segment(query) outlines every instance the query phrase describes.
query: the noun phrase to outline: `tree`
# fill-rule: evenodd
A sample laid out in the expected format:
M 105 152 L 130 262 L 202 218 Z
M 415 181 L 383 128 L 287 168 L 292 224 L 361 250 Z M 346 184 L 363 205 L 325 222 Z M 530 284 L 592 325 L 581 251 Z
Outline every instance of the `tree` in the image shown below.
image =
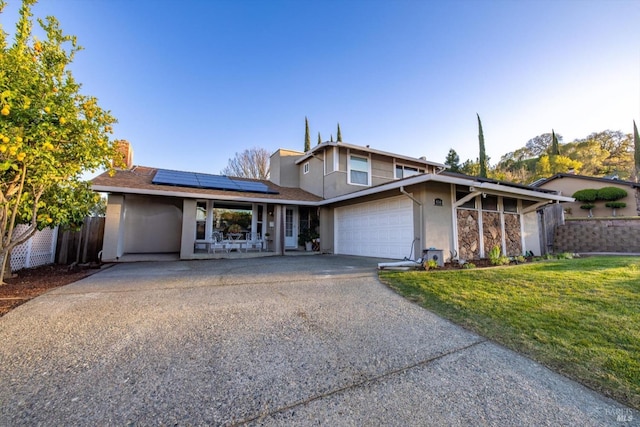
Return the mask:
M 538 157 L 543 155 L 549 152 L 552 144 L 554 135 L 560 143 L 563 139 L 561 135 L 554 132 L 553 135 L 548 133 L 537 136 L 529 140 L 525 145 L 527 152 L 529 157 Z
M 447 170 L 451 172 L 460 172 L 461 170 L 460 160 L 459 156 L 455 150 L 454 149 L 450 149 L 445 160 L 444 164 L 448 167 Z
M 318 138 L 317 142 L 319 146 L 322 142 L 321 135 L 319 131 L 318 133 Z
M 227 167 L 222 170 L 221 174 L 234 177 L 239 177 L 265 180 L 269 178 L 269 173 L 270 155 L 267 149 L 255 147 L 250 149 L 247 149 L 240 153 L 236 153 L 234 159 L 229 159 Z
M 550 155 L 560 155 L 559 144 L 558 139 L 553 129 L 552 130 L 552 141 L 551 146 Z
M 340 126 L 338 122 L 337 127 L 337 142 L 343 142 L 342 140 L 342 136 Z
M 307 117 L 305 117 L 305 135 L 304 148 L 304 152 L 306 152 L 310 151 L 311 147 L 310 146 L 310 137 L 309 126 Z
M 80 48 L 74 36 L 64 35 L 55 16 L 37 20 L 44 33 L 44 39 L 40 40 L 32 34 L 33 23 L 31 9 L 36 0 L 23 0 L 13 42 L 9 43 L 5 32 L 0 29 L 0 229 L 1 284 L 10 251 L 33 235 L 37 230 L 58 225 L 65 226 L 78 226 L 100 198 L 81 177 L 85 172 L 111 168 L 120 164 L 116 158 L 115 143 L 108 137 L 116 120 L 109 112 L 98 106 L 97 98 L 80 94 L 81 85 L 72 77 L 69 67 Z M 28 225 L 22 233 L 14 233 L 16 224 Z M 6 1 L 0 0 L 0 14 L 4 9 Z
M 472 161 L 468 159 L 462 164 L 460 168 L 460 172 L 467 175 L 474 176 L 478 176 L 479 174 L 480 168 L 479 163 L 476 158 L 476 161 Z
M 634 131 L 634 173 L 635 183 L 640 182 L 640 136 L 634 119 L 633 123 Z
M 479 131 L 479 176 L 486 178 L 487 176 L 487 161 L 485 148 L 485 144 L 482 126 L 479 114 L 477 114 L 478 123 Z

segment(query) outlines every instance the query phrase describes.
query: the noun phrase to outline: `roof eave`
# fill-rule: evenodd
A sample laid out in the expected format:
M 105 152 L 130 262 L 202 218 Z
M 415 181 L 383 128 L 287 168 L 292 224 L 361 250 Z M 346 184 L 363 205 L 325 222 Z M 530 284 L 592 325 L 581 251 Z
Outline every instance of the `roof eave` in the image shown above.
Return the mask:
M 238 201 L 244 202 L 267 203 L 271 203 L 287 205 L 293 205 L 316 206 L 319 201 L 310 201 L 272 198 L 267 198 L 226 195 L 216 195 L 205 193 L 189 192 L 185 192 L 177 190 L 159 190 L 136 188 L 108 186 L 102 185 L 93 185 L 92 190 L 98 192 L 106 193 L 125 194 L 147 195 L 196 199 L 213 200 Z

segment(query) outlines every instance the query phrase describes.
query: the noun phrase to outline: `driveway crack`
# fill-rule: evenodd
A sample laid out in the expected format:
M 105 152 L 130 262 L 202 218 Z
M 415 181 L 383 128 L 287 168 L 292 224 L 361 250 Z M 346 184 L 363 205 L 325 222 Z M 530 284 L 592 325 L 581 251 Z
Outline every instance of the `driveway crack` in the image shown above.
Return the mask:
M 267 417 L 293 409 L 297 407 L 306 405 L 312 402 L 336 395 L 352 389 L 358 388 L 367 384 L 371 384 L 386 378 L 420 367 L 426 366 L 445 357 L 461 352 L 465 351 L 478 345 L 487 342 L 487 339 L 480 339 L 465 346 L 456 348 L 433 357 L 417 362 L 413 364 L 388 371 L 381 374 L 331 390 L 326 392 L 311 396 L 305 399 L 297 401 L 269 412 L 262 412 L 252 417 L 230 424 L 233 426 L 238 426 L 247 424 L 256 421 L 260 421 Z

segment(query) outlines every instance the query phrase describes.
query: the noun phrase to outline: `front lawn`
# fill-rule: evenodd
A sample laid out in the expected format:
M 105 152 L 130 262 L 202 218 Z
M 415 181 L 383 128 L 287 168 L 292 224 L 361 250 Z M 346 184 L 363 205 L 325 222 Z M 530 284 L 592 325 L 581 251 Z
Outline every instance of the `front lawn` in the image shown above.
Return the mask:
M 578 259 L 539 262 L 515 266 L 465 270 L 396 272 L 380 271 L 380 279 L 401 294 L 440 315 L 512 349 L 525 354 L 551 368 L 628 405 L 640 409 L 640 257 L 590 257 Z

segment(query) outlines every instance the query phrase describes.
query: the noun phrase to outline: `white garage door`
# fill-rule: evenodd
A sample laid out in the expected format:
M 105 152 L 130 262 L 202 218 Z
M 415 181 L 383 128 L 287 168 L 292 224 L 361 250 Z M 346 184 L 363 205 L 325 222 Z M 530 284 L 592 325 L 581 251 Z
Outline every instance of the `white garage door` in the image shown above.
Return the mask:
M 402 259 L 410 255 L 412 242 L 414 238 L 413 223 L 413 210 L 412 201 L 404 196 L 400 196 L 377 201 L 361 203 L 349 206 L 337 208 L 335 212 L 336 233 L 335 238 L 337 254 L 353 255 Z

